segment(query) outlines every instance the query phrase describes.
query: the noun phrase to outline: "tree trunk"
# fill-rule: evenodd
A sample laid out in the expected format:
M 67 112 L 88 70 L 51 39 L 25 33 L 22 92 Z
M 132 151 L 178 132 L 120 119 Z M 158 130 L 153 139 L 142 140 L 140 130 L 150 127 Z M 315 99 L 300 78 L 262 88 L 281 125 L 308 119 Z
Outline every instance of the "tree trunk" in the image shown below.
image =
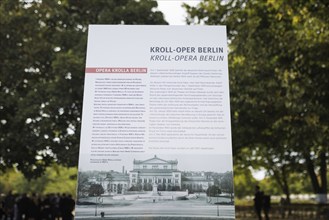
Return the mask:
M 320 185 L 315 172 L 314 169 L 314 165 L 312 160 L 311 159 L 309 154 L 304 154 L 306 161 L 306 165 L 307 171 L 311 180 L 312 185 L 313 189 L 313 191 L 316 195 L 320 190 Z
M 281 170 L 274 169 L 275 166 L 274 165 L 272 169 L 274 176 L 274 177 L 276 181 L 282 190 L 286 197 L 286 200 L 287 204 L 290 204 L 291 200 L 290 199 L 290 191 L 288 183 L 286 174 L 284 166 L 283 168 L 282 166 Z
M 326 153 L 325 151 L 322 151 L 320 155 L 320 177 L 322 186 L 321 187 L 321 193 L 327 194 L 328 190 L 327 192 L 327 162 L 326 164 L 327 160 Z
M 282 168 L 282 175 L 283 187 L 283 191 L 286 196 L 286 204 L 290 204 L 291 203 L 290 196 L 290 191 L 288 182 L 288 178 L 285 171 L 284 166 Z
M 315 172 L 314 162 L 311 159 L 309 154 L 304 154 L 306 161 L 306 165 L 307 171 L 310 177 L 313 189 L 314 194 L 315 192 L 317 202 L 320 203 L 326 203 L 327 201 L 327 171 L 326 156 L 326 152 L 322 151 L 319 156 L 320 164 L 320 176 L 321 184 Z
M 327 192 L 328 194 L 327 185 L 327 161 L 326 152 L 323 150 L 320 154 L 320 174 L 321 184 L 320 191 L 318 195 L 318 202 L 322 204 L 328 203 L 327 202 Z

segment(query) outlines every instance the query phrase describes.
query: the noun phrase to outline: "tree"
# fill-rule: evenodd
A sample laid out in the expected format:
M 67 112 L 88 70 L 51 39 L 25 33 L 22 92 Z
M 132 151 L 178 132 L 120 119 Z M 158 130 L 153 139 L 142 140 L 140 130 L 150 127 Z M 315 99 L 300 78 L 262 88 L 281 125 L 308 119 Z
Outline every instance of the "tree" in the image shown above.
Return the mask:
M 222 191 L 230 194 L 233 195 L 234 190 L 233 192 L 234 187 L 233 182 L 234 182 L 233 179 L 233 172 L 228 172 L 224 173 L 221 179 L 220 183 L 220 187 Z
M 214 185 L 209 187 L 208 188 L 206 191 L 207 196 L 210 197 L 215 197 L 219 196 L 222 192 L 220 188 L 217 186 Z
M 40 176 L 48 166 L 54 162 L 67 166 L 76 166 L 78 158 L 78 148 L 80 136 L 80 130 L 84 73 L 87 32 L 89 24 L 167 24 L 161 12 L 155 10 L 157 6 L 156 1 L 146 0 L 135 1 L 128 0 L 70 1 L 72 0 L 53 1 L 49 0 L 39 1 L 2 0 L 0 4 L 0 132 L 0 169 L 4 170 L 14 166 L 29 178 Z
M 142 183 L 137 183 L 136 186 L 136 191 L 142 191 L 143 187 Z
M 44 174 L 40 177 L 32 180 L 28 180 L 24 177 L 22 173 L 14 169 L 7 170 L 6 174 L 0 172 L 0 180 L 1 192 L 6 193 L 10 191 L 14 193 L 37 193 L 42 195 L 50 193 L 64 193 L 74 195 L 76 194 L 76 187 L 77 185 L 76 180 L 77 168 L 68 168 L 58 165 L 53 165 L 47 168 Z M 65 187 L 62 186 L 65 185 Z
M 329 9 L 327 1 L 316 0 L 311 2 L 299 1 L 295 2 L 277 1 L 253 1 L 237 0 L 227 1 L 225 5 L 222 0 L 205 0 L 195 7 L 185 6 L 188 13 L 187 23 L 223 24 L 227 25 L 230 45 L 230 52 L 229 56 L 233 143 L 235 162 L 241 164 L 259 166 L 266 168 L 276 181 L 289 200 L 290 191 L 289 186 L 290 173 L 306 171 L 312 183 L 314 193 L 324 195 L 328 193 L 327 175 L 328 153 L 328 93 L 327 89 L 329 82 L 327 75 L 329 65 L 328 61 L 329 31 L 327 27 Z
M 180 186 L 173 186 L 171 189 L 171 191 L 180 191 L 181 190 Z
M 79 172 L 78 175 L 77 192 L 78 196 L 81 197 L 82 197 L 89 193 L 89 188 L 90 184 L 88 175 L 87 174 L 83 172 Z
M 241 166 L 235 165 L 234 166 L 234 193 L 236 197 L 240 198 L 244 198 L 244 197 L 249 195 L 253 195 L 255 190 L 254 189 L 257 184 L 257 182 L 252 175 L 250 170 L 247 168 L 241 168 Z
M 230 194 L 231 202 L 233 202 L 233 196 L 234 198 L 233 192 L 234 194 L 233 172 L 225 172 L 221 179 L 220 186 L 222 192 L 226 192 L 226 193 Z
M 89 196 L 99 196 L 103 194 L 105 192 L 104 189 L 101 184 L 91 184 L 88 191 Z

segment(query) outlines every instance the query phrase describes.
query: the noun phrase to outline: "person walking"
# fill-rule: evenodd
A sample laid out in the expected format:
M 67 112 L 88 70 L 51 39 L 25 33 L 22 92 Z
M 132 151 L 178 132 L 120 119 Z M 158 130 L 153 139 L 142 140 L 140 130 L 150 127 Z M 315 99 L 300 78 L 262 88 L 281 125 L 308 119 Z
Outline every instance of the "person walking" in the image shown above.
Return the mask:
M 62 220 L 73 220 L 74 218 L 73 214 L 72 213 L 75 207 L 75 201 L 73 200 L 71 195 L 66 195 L 64 193 L 60 201 L 60 207 L 62 216 Z
M 270 195 L 263 195 L 263 207 L 265 218 L 267 220 L 269 220 L 269 213 L 271 206 L 271 200 Z
M 3 207 L 5 214 L 5 219 L 13 220 L 14 218 L 14 210 L 15 202 L 16 198 L 15 197 L 12 193 L 12 191 L 9 191 L 9 193 L 7 195 L 4 199 L 3 203 Z
M 262 216 L 261 214 L 263 206 L 263 192 L 261 191 L 259 186 L 257 184 L 255 187 L 254 204 L 255 211 L 257 216 L 259 220 L 262 220 Z

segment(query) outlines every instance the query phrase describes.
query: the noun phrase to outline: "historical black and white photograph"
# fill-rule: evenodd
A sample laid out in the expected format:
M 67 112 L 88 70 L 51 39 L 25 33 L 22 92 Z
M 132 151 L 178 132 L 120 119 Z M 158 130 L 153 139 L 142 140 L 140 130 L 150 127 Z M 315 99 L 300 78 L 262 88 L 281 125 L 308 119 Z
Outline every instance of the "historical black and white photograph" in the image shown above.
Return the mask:
M 198 219 L 216 219 L 221 218 L 230 219 L 234 219 L 234 203 L 232 162 L 231 155 L 162 155 L 138 154 L 136 155 L 124 155 L 118 160 L 103 164 L 97 164 L 95 168 L 90 164 L 85 167 L 81 165 L 78 180 L 78 194 L 76 210 L 76 219 L 83 219 L 94 217 L 103 217 L 117 219 L 128 219 L 131 217 L 143 219 L 148 216 L 169 216 L 186 219 L 198 217 Z

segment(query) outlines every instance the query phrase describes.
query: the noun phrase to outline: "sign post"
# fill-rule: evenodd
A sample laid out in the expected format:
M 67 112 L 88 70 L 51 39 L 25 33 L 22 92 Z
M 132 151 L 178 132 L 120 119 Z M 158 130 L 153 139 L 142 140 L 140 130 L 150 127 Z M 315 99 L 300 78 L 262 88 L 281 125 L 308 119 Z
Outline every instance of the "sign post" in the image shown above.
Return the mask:
M 219 187 L 221 178 L 230 178 L 229 184 L 233 185 L 233 176 L 228 67 L 226 30 L 225 26 L 162 26 L 90 25 L 89 30 L 86 65 L 79 163 L 79 173 L 88 178 L 85 188 L 91 183 L 100 185 L 103 189 L 104 203 L 111 204 L 111 215 L 121 217 L 134 215 L 139 216 L 155 215 L 194 216 L 205 217 L 216 214 L 216 204 L 209 203 L 205 206 L 208 196 L 211 197 L 211 187 Z M 229 199 L 217 206 L 217 213 L 227 218 L 234 218 L 234 207 Z M 76 219 L 90 215 L 88 207 L 77 205 L 76 210 Z M 81 199 L 80 203 L 90 201 L 87 197 Z M 129 204 L 123 208 L 122 203 Z

